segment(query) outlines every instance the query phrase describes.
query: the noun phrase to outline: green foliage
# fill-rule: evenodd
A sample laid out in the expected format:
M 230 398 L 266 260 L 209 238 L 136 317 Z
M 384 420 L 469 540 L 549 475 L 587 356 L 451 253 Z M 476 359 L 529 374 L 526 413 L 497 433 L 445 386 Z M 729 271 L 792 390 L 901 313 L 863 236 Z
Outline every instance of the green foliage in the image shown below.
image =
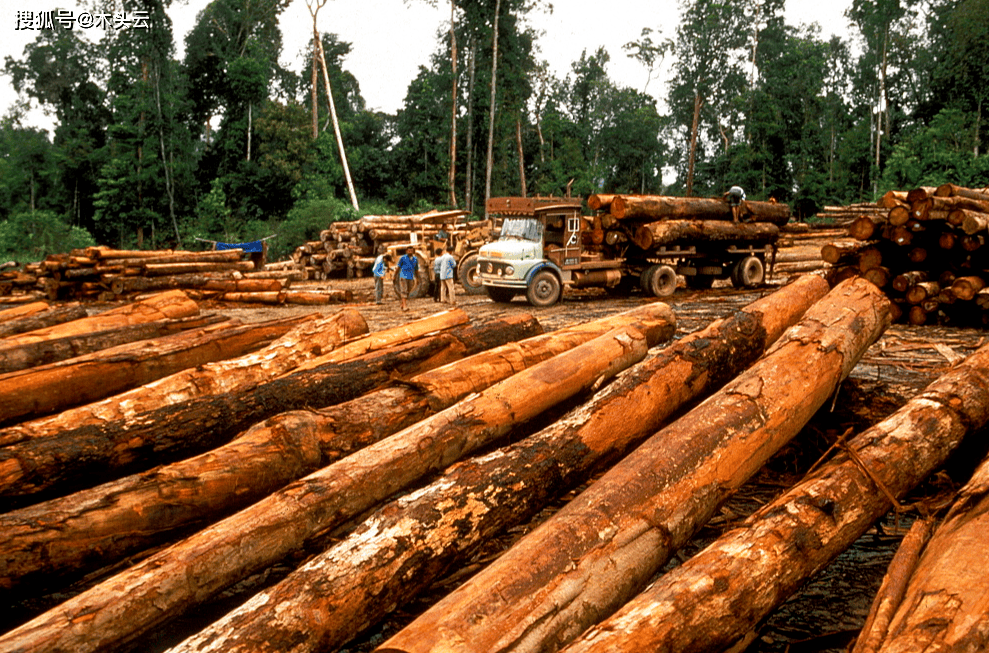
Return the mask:
M 269 241 L 269 257 L 273 260 L 285 259 L 302 243 L 318 240 L 320 232 L 328 228 L 331 223 L 338 221 L 349 221 L 359 219 L 350 202 L 340 199 L 330 198 L 328 199 L 305 200 L 296 204 L 289 212 L 285 219 L 273 226 L 267 225 L 277 237 Z
M 946 109 L 938 113 L 928 126 L 918 128 L 900 142 L 893 150 L 887 162 L 882 182 L 882 190 L 898 189 L 922 186 L 938 186 L 945 183 L 981 187 L 985 183 L 984 171 L 989 160 L 989 155 L 975 156 L 976 132 L 971 116 L 955 109 Z
M 73 249 L 92 246 L 97 243 L 88 232 L 81 228 L 68 225 L 51 211 L 34 211 L 14 214 L 0 224 L 0 257 L 4 260 L 14 260 L 20 263 L 39 261 L 52 254 L 68 252 Z

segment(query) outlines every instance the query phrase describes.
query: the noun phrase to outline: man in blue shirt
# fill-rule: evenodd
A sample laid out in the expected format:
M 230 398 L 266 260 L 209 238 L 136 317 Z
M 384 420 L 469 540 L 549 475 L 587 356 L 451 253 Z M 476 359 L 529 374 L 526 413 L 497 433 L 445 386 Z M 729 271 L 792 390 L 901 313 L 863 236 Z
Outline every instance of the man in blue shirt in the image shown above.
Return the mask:
M 437 260 L 439 271 L 439 280 L 441 291 L 441 301 L 452 305 L 456 304 L 454 284 L 456 265 L 456 259 L 447 251 L 440 250 L 441 255 Z
M 381 304 L 383 299 L 383 292 L 385 275 L 392 261 L 392 256 L 382 251 L 375 260 L 372 268 L 375 284 L 375 296 L 376 304 Z
M 407 299 L 410 293 L 415 286 L 418 269 L 418 260 L 416 256 L 414 247 L 410 246 L 406 249 L 406 253 L 398 260 L 399 288 L 399 293 L 401 301 L 402 311 L 408 311 Z

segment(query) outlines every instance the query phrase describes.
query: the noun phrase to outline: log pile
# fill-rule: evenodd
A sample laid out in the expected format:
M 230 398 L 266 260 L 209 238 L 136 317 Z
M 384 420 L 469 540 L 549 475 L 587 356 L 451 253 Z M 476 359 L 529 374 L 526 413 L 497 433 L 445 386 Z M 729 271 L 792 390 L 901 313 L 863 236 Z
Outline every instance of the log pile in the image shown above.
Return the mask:
M 0 652 L 169 650 L 173 652 L 371 650 L 353 639 L 398 610 L 409 622 L 377 642 L 379 651 L 726 650 L 749 637 L 771 611 L 851 543 L 989 420 L 989 345 L 968 357 L 892 416 L 846 441 L 786 491 L 679 565 L 666 565 L 716 515 L 722 503 L 834 400 L 842 381 L 889 324 L 890 301 L 876 286 L 856 277 L 830 288 L 821 275 L 808 275 L 670 344 L 676 317 L 660 302 L 544 335 L 531 315 L 513 315 L 474 324 L 458 309 L 372 333 L 355 309 L 275 324 L 252 352 L 200 365 L 83 407 L 0 429 L 0 594 L 4 599 Z M 962 492 L 929 553 L 915 555 L 913 567 L 942 570 L 892 591 L 915 622 L 885 606 L 872 621 L 885 633 L 920 632 L 933 621 L 918 599 L 941 591 L 962 625 L 986 603 L 971 541 L 982 541 L 987 470 Z M 46 308 L 26 306 L 0 316 L 0 325 L 44 314 Z M 519 532 L 510 549 L 489 548 L 506 530 Z M 972 585 L 952 603 L 957 582 Z
M 884 290 L 893 301 L 895 321 L 916 325 L 931 324 L 984 327 L 989 323 L 989 192 L 946 184 L 936 188 L 918 188 L 907 191 L 890 191 L 878 202 L 879 211 L 864 212 L 847 225 L 848 235 L 856 242 L 826 245 L 821 250 L 822 259 L 835 266 L 836 279 L 857 273 Z
M 350 278 L 370 275 L 370 269 L 377 254 L 386 249 L 410 242 L 413 233 L 417 243 L 431 242 L 444 225 L 448 237 L 445 243 L 454 249 L 453 253 L 458 256 L 468 248 L 480 246 L 489 239 L 491 228 L 491 221 L 465 222 L 468 212 L 456 210 L 399 216 L 365 216 L 355 221 L 334 222 L 320 233 L 320 240 L 302 244 L 292 253 L 292 260 L 305 279 L 316 280 L 345 276 Z
M 0 293 L 12 300 L 33 301 L 39 298 L 51 300 L 129 301 L 142 294 L 179 288 L 197 299 L 246 302 L 316 304 L 351 301 L 352 297 L 345 291 L 329 291 L 298 293 L 288 289 L 291 281 L 299 276 L 294 271 L 256 270 L 254 261 L 244 259 L 244 252 L 238 249 L 198 252 L 178 250 L 119 250 L 103 247 L 92 247 L 48 256 L 41 262 L 25 265 L 23 271 L 0 273 Z

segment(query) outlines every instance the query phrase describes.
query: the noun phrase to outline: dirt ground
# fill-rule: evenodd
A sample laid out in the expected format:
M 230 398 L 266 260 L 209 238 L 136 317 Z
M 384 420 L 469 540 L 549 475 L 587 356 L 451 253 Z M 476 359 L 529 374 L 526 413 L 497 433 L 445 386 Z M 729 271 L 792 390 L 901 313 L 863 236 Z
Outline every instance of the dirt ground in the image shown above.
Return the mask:
M 756 478 L 731 499 L 679 559 L 688 557 L 798 480 L 837 436 L 848 428 L 861 430 L 885 416 L 948 369 L 953 361 L 986 344 L 985 331 L 924 327 L 893 326 L 865 355 L 843 387 L 842 401 L 822 411 L 793 443 L 773 459 Z M 823 651 L 837 653 L 845 650 L 864 620 L 886 568 L 914 514 L 911 510 L 887 517 L 760 626 L 757 639 L 746 650 L 752 653 L 769 653 Z M 534 309 L 520 297 L 508 305 L 494 303 L 484 295 L 457 295 L 458 305 L 474 322 L 521 311 L 533 314 L 547 331 L 628 309 L 653 299 L 638 295 L 617 298 L 597 289 L 565 293 L 563 301 L 548 309 Z M 777 274 L 761 289 L 739 291 L 720 281 L 709 291 L 693 291 L 682 287 L 665 301 L 674 309 L 678 320 L 677 338 L 698 329 L 772 291 L 787 281 L 789 274 Z M 528 525 L 514 529 L 495 542 L 461 573 L 437 583 L 433 590 L 396 612 L 387 622 L 344 650 L 369 651 L 468 576 L 484 562 L 494 557 L 572 497 L 574 493 L 550 507 Z M 429 298 L 410 301 L 410 311 L 403 313 L 394 294 L 387 290 L 386 302 L 380 306 L 373 303 L 373 282 L 369 279 L 328 281 L 313 286 L 349 289 L 354 295 L 354 304 L 375 331 L 428 315 L 444 308 Z M 971 470 L 964 464 L 955 464 L 950 474 L 940 474 L 915 493 L 909 501 L 927 503 L 945 501 Z M 216 306 L 218 311 L 250 322 L 317 310 L 330 313 L 340 307 L 248 307 Z M 984 452 L 978 452 L 968 459 L 979 459 Z

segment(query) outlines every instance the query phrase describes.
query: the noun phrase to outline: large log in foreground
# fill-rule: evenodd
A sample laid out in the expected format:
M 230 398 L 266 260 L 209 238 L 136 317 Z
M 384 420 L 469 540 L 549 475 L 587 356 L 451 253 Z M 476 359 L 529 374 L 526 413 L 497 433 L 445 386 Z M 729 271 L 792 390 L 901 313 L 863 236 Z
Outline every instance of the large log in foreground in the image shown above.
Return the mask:
M 712 516 L 720 504 L 762 466 L 770 456 L 793 437 L 831 395 L 868 347 L 889 324 L 889 303 L 879 290 L 862 279 L 849 279 L 808 310 L 801 322 L 788 330 L 758 362 L 709 399 L 656 434 L 501 557 L 428 610 L 380 647 L 382 652 L 467 651 L 540 651 L 558 648 L 610 614 L 646 586 L 652 575 Z
M 149 462 L 169 462 L 179 456 L 218 446 L 253 424 L 281 412 L 303 408 L 327 406 L 354 398 L 390 381 L 392 372 L 407 377 L 455 360 L 465 345 L 452 336 L 416 343 L 412 334 L 435 331 L 438 325 L 456 324 L 466 318 L 462 311 L 448 311 L 438 315 L 352 341 L 319 358 L 319 366 L 302 371 L 302 365 L 287 376 L 220 394 L 196 396 L 121 419 L 88 424 L 46 438 L 36 438 L 0 449 L 0 478 L 6 496 L 62 491 L 56 488 L 85 483 L 89 486 L 149 467 Z M 412 341 L 412 345 L 381 349 L 381 343 Z M 377 352 L 381 355 L 354 362 L 355 357 Z
M 544 430 L 497 452 L 459 464 L 429 486 L 384 506 L 345 540 L 333 546 L 282 581 L 174 649 L 172 653 L 202 652 L 210 650 L 269 652 L 334 650 L 432 582 L 441 574 L 462 564 L 476 548 L 505 528 L 524 521 L 550 501 L 644 440 L 684 404 L 705 396 L 756 360 L 807 308 L 827 292 L 827 284 L 821 277 L 807 276 L 733 315 L 691 334 L 626 373 L 591 400 Z
M 820 571 L 893 507 L 892 499 L 902 497 L 941 466 L 966 435 L 989 423 L 989 345 L 977 351 L 933 383 L 919 395 L 887 419 L 849 440 L 846 451 L 814 472 L 800 483 L 749 517 L 742 526 L 725 534 L 681 566 L 662 577 L 610 619 L 589 632 L 567 653 L 724 650 L 749 633 L 773 609 L 789 597 L 812 575 Z M 986 587 L 984 582 L 966 583 L 976 595 L 982 595 L 977 612 L 982 615 L 984 624 Z M 976 563 L 973 557 L 959 559 L 959 569 Z M 975 552 L 974 546 L 965 555 L 985 559 L 984 551 Z M 896 650 L 962 650 L 957 648 L 909 648 Z M 935 624 L 947 615 L 943 610 L 935 609 Z M 938 608 L 946 608 L 955 601 L 945 593 L 945 600 Z
M 242 325 L 237 321 L 225 321 L 197 329 L 121 345 L 59 362 L 0 375 L 0 422 L 8 422 L 17 418 L 45 415 L 98 400 L 203 364 L 240 356 L 265 346 L 286 333 L 300 322 L 299 317 L 257 324 Z
M 985 546 L 989 538 L 989 460 L 982 463 L 971 479 L 959 493 L 944 520 L 936 529 L 924 550 L 907 585 L 898 609 L 892 617 L 885 636 L 875 649 L 881 653 L 906 653 L 914 651 L 939 651 L 955 653 L 975 653 L 989 649 L 989 586 L 986 582 L 986 563 Z
M 118 650 L 148 631 L 180 615 L 239 581 L 288 555 L 312 536 L 338 526 L 427 475 L 439 471 L 479 447 L 490 445 L 516 426 L 644 358 L 647 350 L 645 339 L 631 328 L 612 332 L 529 369 L 391 437 L 289 485 L 269 497 L 155 555 L 0 637 L 0 650 L 7 646 L 20 652 L 77 652 Z
M 88 313 L 80 303 L 71 303 L 61 306 L 48 308 L 44 310 L 32 310 L 23 315 L 9 316 L 0 323 L 0 337 L 6 337 L 68 322 L 86 317 Z M 48 306 L 43 302 L 37 302 L 28 306 Z
M 709 220 L 670 220 L 642 225 L 636 229 L 632 239 L 637 246 L 647 251 L 657 247 L 683 242 L 730 242 L 760 244 L 768 244 L 773 242 L 779 237 L 779 227 L 770 223 L 734 223 L 729 221 Z
M 321 454 L 322 440 L 328 430 L 332 433 L 333 417 L 314 411 L 289 411 L 255 425 L 227 444 L 194 457 L 19 510 L 0 515 L 0 533 L 5 534 L 0 546 L 0 559 L 6 562 L 0 573 L 0 587 L 26 587 L 33 593 L 112 563 L 141 550 L 176 540 L 186 528 L 205 526 L 334 461 Z M 530 315 L 508 317 L 454 332 L 464 345 L 464 354 L 528 335 L 541 328 Z M 467 373 L 471 365 L 462 366 Z
M 0 446 L 7 446 L 21 441 L 67 433 L 86 424 L 104 423 L 133 417 L 139 413 L 199 396 L 243 389 L 288 372 L 303 362 L 322 354 L 347 340 L 366 334 L 369 329 L 363 317 L 356 309 L 345 309 L 324 318 L 313 314 L 304 318 L 302 323 L 263 349 L 242 357 L 218 361 L 180 372 L 104 400 L 64 411 L 50 417 L 23 423 L 0 430 Z M 162 323 L 167 328 L 176 321 L 150 323 L 151 327 Z M 123 328 L 129 331 L 146 327 L 137 325 Z

